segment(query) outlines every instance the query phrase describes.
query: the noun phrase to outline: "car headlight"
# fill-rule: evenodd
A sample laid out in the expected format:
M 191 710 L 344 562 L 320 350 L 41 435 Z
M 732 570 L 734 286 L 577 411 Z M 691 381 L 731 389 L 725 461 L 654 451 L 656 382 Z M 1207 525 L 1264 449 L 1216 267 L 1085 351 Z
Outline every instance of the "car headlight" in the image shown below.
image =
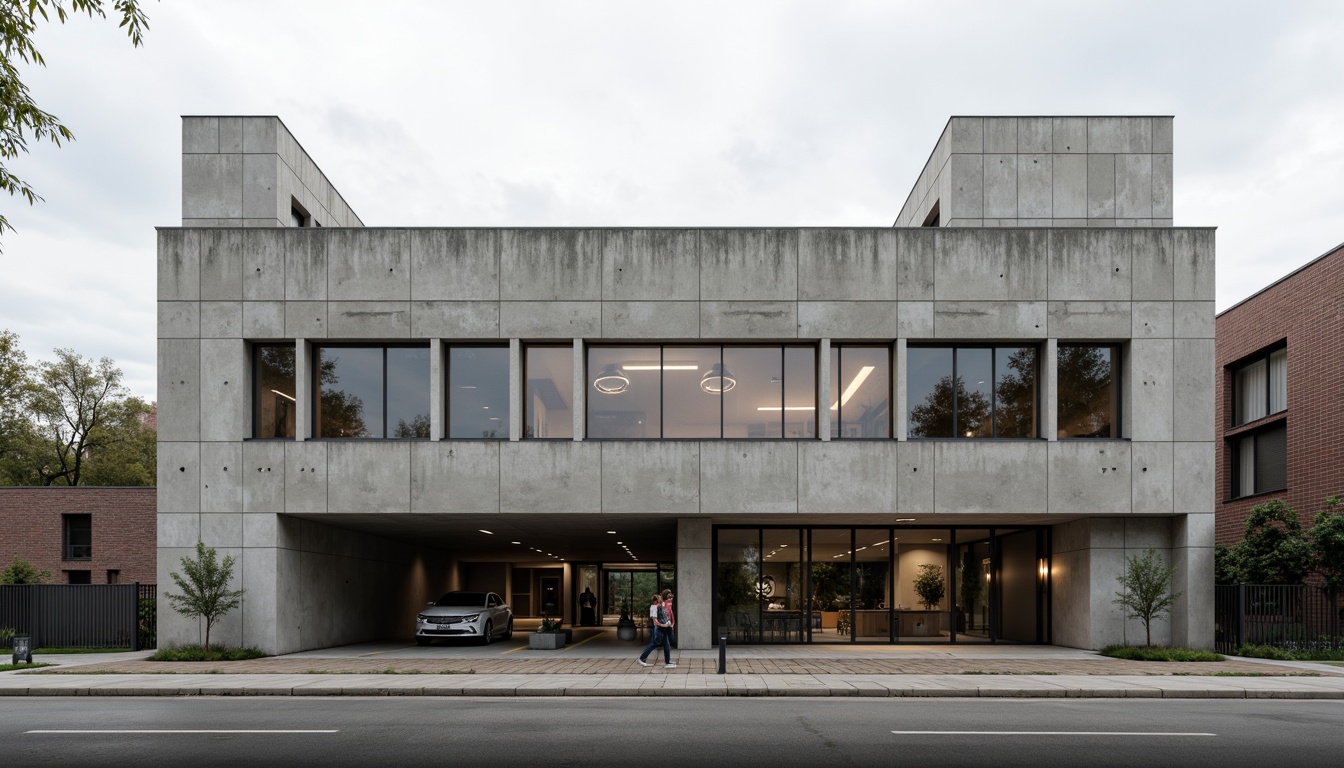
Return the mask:
M 424 614 L 417 614 L 417 620 L 421 622 L 425 622 L 429 620 L 428 616 Z
M 476 614 L 466 615 L 459 618 L 463 622 L 474 622 L 478 620 L 481 614 Z

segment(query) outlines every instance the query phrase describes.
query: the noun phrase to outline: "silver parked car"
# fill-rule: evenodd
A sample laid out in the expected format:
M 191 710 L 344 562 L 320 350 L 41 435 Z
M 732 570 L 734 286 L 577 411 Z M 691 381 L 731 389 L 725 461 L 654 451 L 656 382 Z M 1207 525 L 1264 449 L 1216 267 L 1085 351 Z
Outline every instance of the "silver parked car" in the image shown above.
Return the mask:
M 419 645 L 428 645 L 432 639 L 459 637 L 478 639 L 483 644 L 488 644 L 496 637 L 511 638 L 513 630 L 512 609 L 494 592 L 453 591 L 446 594 L 420 611 L 416 620 L 415 637 Z

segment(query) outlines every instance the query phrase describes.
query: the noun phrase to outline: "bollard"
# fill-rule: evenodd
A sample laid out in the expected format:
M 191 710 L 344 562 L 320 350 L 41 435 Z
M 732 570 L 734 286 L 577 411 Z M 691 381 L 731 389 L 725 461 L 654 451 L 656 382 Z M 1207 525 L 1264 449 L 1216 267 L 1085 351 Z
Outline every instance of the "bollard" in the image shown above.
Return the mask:
M 719 643 L 718 674 L 726 674 L 726 652 L 727 636 L 720 636 Z

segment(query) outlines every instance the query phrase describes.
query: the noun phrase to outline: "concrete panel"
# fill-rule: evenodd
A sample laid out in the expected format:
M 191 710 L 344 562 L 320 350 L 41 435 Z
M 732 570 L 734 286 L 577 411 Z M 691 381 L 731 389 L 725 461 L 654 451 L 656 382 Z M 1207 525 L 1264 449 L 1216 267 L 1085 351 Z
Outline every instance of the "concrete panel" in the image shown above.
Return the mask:
M 1052 119 L 1048 117 L 1024 117 L 1017 120 L 1018 128 L 1018 142 L 1017 153 L 1053 153 L 1053 128 Z
M 891 339 L 900 335 L 899 309 L 897 301 L 855 301 L 851 302 L 799 302 L 797 306 L 798 316 L 798 338 L 868 339 Z
M 1215 343 L 1212 338 L 1200 339 L 1175 339 L 1174 372 L 1174 439 L 1181 441 L 1214 440 L 1215 410 Z
M 217 300 L 238 301 L 242 299 L 242 230 L 221 230 L 202 233 L 201 250 L 201 299 L 206 300 Z
M 491 441 L 448 441 L 444 442 L 415 442 L 410 444 L 411 469 L 410 482 L 410 508 L 413 513 L 496 514 L 500 512 L 500 443 Z
M 700 444 L 701 460 L 700 477 L 701 512 L 708 514 L 754 513 L 765 514 L 790 514 L 798 512 L 798 472 L 799 446 L 791 442 L 735 442 L 704 442 Z
M 707 229 L 700 232 L 700 298 L 705 301 L 792 301 L 798 298 L 797 284 L 799 236 L 797 230 L 752 229 L 712 230 Z
M 898 242 L 894 233 L 872 230 L 836 229 L 809 229 L 799 231 L 798 269 L 798 294 L 800 300 L 831 301 L 854 300 L 894 300 L 897 294 L 899 263 L 896 252 Z M 882 240 L 883 248 L 879 252 L 878 239 Z
M 893 441 L 839 441 L 800 443 L 799 451 L 798 509 L 800 513 L 842 514 L 891 513 L 898 507 L 898 487 L 901 471 L 898 453 L 900 443 Z
M 1005 153 L 1014 154 L 1018 152 L 1018 118 L 984 118 L 984 152 L 989 153 Z
M 675 514 L 692 515 L 700 512 L 700 443 L 691 441 L 679 442 L 635 442 L 610 441 L 601 443 L 601 511 L 605 514 Z
M 328 449 L 330 442 L 303 442 L 285 443 L 284 489 L 285 497 L 285 511 L 292 514 L 323 513 L 328 512 Z
M 1131 370 L 1127 380 L 1134 405 L 1125 416 L 1130 437 L 1137 441 L 1170 441 L 1173 435 L 1174 362 L 1173 358 L 1174 350 L 1173 341 L 1165 339 L 1135 339 L 1131 344 Z
M 935 471 L 935 443 L 926 441 L 897 442 L 898 501 L 897 512 L 904 516 L 930 514 L 934 512 Z
M 405 301 L 410 299 L 411 270 L 410 265 L 410 232 L 406 230 L 364 229 L 333 229 L 327 231 L 327 262 L 329 298 L 333 300 L 374 301 Z
M 942 200 L 940 216 L 946 219 L 956 219 L 965 218 L 978 219 L 984 217 L 984 157 L 979 154 L 952 154 L 950 161 L 950 169 L 952 192 L 951 198 Z
M 183 135 L 182 140 L 182 153 L 187 154 L 213 154 L 219 152 L 219 119 L 215 117 L 183 117 L 182 122 Z
M 930 339 L 934 337 L 934 302 L 928 301 L 904 301 L 899 303 L 898 312 L 898 337 L 912 339 Z
M 1148 219 L 1154 216 L 1153 199 L 1152 156 L 1145 154 L 1122 154 L 1116 156 L 1116 217 Z
M 200 439 L 200 341 L 195 339 L 160 339 L 157 346 L 158 367 L 157 376 L 158 419 L 157 432 L 159 441 L 192 441 Z
M 1052 642 L 1057 645 L 1081 648 L 1091 648 L 1090 635 L 1091 631 L 1090 602 L 1090 550 L 1062 552 L 1056 549 L 1051 560 L 1052 577 L 1051 582 Z M 1064 526 L 1054 526 L 1055 542 L 1060 535 L 1060 531 L 1075 524 L 1071 523 Z
M 1214 595 L 1214 583 L 1212 577 L 1215 556 L 1213 547 L 1175 548 L 1172 553 L 1172 564 L 1178 569 L 1173 586 L 1174 590 L 1182 593 L 1173 606 L 1171 626 L 1171 642 L 1178 646 L 1213 650 L 1215 636 Z
M 984 156 L 984 206 L 983 215 L 987 217 L 1015 219 L 1018 212 L 1018 156 L 1014 154 L 992 154 Z
M 1053 300 L 1073 300 L 1129 301 L 1131 297 L 1131 234 L 1124 230 L 1061 230 L 1049 232 L 1049 298 Z
M 327 317 L 328 307 L 326 302 L 312 301 L 289 301 L 284 304 L 285 319 L 284 319 L 285 335 L 290 338 L 315 339 L 327 338 Z
M 245 373 L 247 360 L 244 341 L 236 339 L 206 339 L 201 341 L 200 424 L 201 441 L 240 441 L 251 434 L 251 422 L 249 386 Z
M 197 514 L 158 514 L 157 519 L 157 547 L 162 548 L 174 547 L 172 548 L 194 549 L 197 541 L 201 539 L 201 516 Z
M 1115 154 L 1088 154 L 1087 159 L 1087 216 L 1092 219 L 1115 219 Z
M 383 338 L 394 339 L 409 338 L 411 331 L 411 306 L 409 302 L 376 301 L 333 301 L 328 303 L 328 334 L 334 338 Z
M 272 154 L 252 154 L 243 156 L 243 192 L 242 217 L 247 218 L 274 219 L 280 210 L 278 180 L 282 171 L 279 156 Z
M 328 451 L 328 513 L 406 513 L 410 511 L 410 490 L 411 470 L 410 441 L 337 441 L 330 443 Z
M 242 489 L 246 474 L 242 462 L 242 442 L 203 442 L 200 447 L 201 509 L 203 513 L 218 513 L 239 514 L 243 512 Z
M 500 502 L 501 513 L 598 513 L 601 505 L 601 443 L 564 441 L 524 442 L 501 444 L 500 474 L 509 482 L 501 484 Z
M 602 231 L 569 229 L 549 230 L 506 230 L 500 232 L 500 299 L 508 301 L 598 301 L 602 295 Z
M 1133 319 L 1131 332 L 1132 338 L 1170 338 L 1173 334 L 1173 302 L 1132 302 L 1132 313 Z
M 285 337 L 285 319 L 284 315 L 285 305 L 283 301 L 243 302 L 242 331 L 243 337 L 250 340 L 278 339 Z
M 712 576 L 714 567 L 711 549 L 683 549 L 679 548 L 677 554 L 677 592 L 681 603 L 677 609 L 677 630 L 678 649 L 695 649 L 708 650 L 717 641 L 712 624 Z
M 1215 254 L 1214 230 L 1177 229 L 1172 232 L 1173 244 L 1174 299 L 1181 300 L 1210 301 L 1215 299 Z
M 1100 153 L 1153 153 L 1152 136 L 1153 128 L 1151 118 L 1143 117 L 1087 117 L 1087 129 L 1088 151 Z
M 183 154 L 182 159 L 182 219 L 225 218 L 242 218 L 243 157 L 239 154 Z
M 200 247 L 201 233 L 197 231 L 179 230 L 159 230 L 157 240 L 157 296 L 160 301 L 195 301 L 200 299 Z
M 267 300 L 281 300 L 285 298 L 285 253 L 287 240 L 282 230 L 248 229 L 241 233 L 243 281 L 243 298 L 250 301 Z
M 775 339 L 797 338 L 798 333 L 798 305 L 794 302 L 743 301 L 733 302 L 715 302 L 700 302 L 700 338 Z
M 611 301 L 602 303 L 602 337 L 607 338 L 620 338 L 693 339 L 699 337 L 699 305 L 693 301 L 643 301 L 637 302 Z
M 239 470 L 242 474 L 242 494 L 243 512 L 247 514 L 273 515 L 285 512 L 285 453 L 286 441 L 253 441 L 242 443 L 241 463 Z
M 1046 336 L 1047 316 L 1046 302 L 979 301 L 934 301 L 934 339 L 989 339 L 1012 338 L 1038 338 Z
M 979 117 L 954 117 L 949 121 L 948 130 L 949 141 L 948 151 L 952 153 L 984 153 L 984 119 Z
M 201 522 L 201 540 L 208 546 L 218 549 L 229 548 L 234 549 L 242 547 L 242 514 L 202 514 L 200 518 Z
M 1023 219 L 1052 218 L 1053 202 L 1053 156 L 1046 154 L 1023 154 L 1018 157 L 1018 218 Z
M 1173 117 L 1152 117 L 1152 153 L 1172 153 L 1174 149 L 1173 132 Z
M 242 121 L 241 117 L 219 117 L 220 147 L 220 153 L 243 153 Z
M 499 325 L 500 303 L 493 301 L 413 301 L 410 305 L 411 320 L 410 337 L 417 338 L 473 339 L 494 339 L 499 337 Z
M 1132 295 L 1135 301 L 1151 300 L 1160 301 L 1170 301 L 1173 297 L 1174 273 L 1173 268 L 1175 255 L 1174 244 L 1174 233 L 1169 230 L 1135 230 L 1131 232 Z
M 611 301 L 657 301 L 662 300 L 691 301 L 699 298 L 699 232 L 695 230 L 607 230 L 603 243 L 603 281 L 602 298 Z
M 278 133 L 281 129 L 278 118 L 267 116 L 259 117 L 242 117 L 242 153 L 269 153 L 274 154 L 278 152 Z
M 940 441 L 935 444 L 935 484 L 934 509 L 935 513 L 972 514 L 1001 513 L 1037 513 L 1046 506 L 1046 489 L 1039 479 L 1046 475 L 1046 442 L 1023 442 L 1001 443 L 967 440 L 963 441 Z
M 202 623 L 194 619 L 188 619 L 171 610 L 163 610 L 158 617 L 157 638 L 160 647 L 168 647 L 201 642 Z M 159 546 L 157 557 L 157 583 L 165 586 L 173 584 L 170 573 L 182 571 L 181 558 L 195 556 L 193 540 L 192 548 Z
M 1048 511 L 1052 514 L 1125 514 L 1131 511 L 1131 453 L 1129 442 L 1106 440 L 1065 440 L 1049 443 L 1049 474 Z
M 1149 548 L 1167 551 L 1172 545 L 1172 527 L 1173 519 L 1170 515 L 1162 517 L 1131 517 L 1124 520 L 1125 547 L 1131 554 L 1140 553 Z
M 454 230 L 431 229 L 410 231 L 411 269 L 412 273 L 411 299 L 425 301 L 497 301 L 499 297 L 499 233 L 494 230 Z
M 1169 219 L 1173 217 L 1173 156 L 1169 154 L 1154 154 L 1152 158 L 1152 216 L 1156 219 Z
M 506 301 L 500 303 L 500 338 L 542 339 L 567 339 L 600 337 L 602 333 L 601 303 L 596 301 Z
M 249 547 L 242 550 L 240 569 L 245 594 L 238 612 L 244 632 L 244 645 L 263 648 L 274 653 L 277 622 L 276 592 L 279 588 L 276 565 L 277 549 Z
M 1057 218 L 1084 218 L 1088 216 L 1088 156 L 1081 154 L 1056 154 L 1053 158 L 1053 195 L 1052 202 L 1053 216 Z
M 214 302 L 208 301 L 199 303 L 200 319 L 200 337 L 205 338 L 242 338 L 242 302 L 235 301 L 227 302 Z
M 1114 594 L 1119 588 L 1118 576 L 1125 568 L 1124 549 L 1093 549 L 1089 554 L 1091 577 L 1090 605 L 1091 623 L 1090 644 L 1094 649 L 1113 644 L 1126 643 L 1124 614 L 1120 608 L 1113 604 Z
M 1215 335 L 1215 306 L 1213 301 L 1179 301 L 1173 303 L 1175 320 L 1174 325 L 1174 335 L 1178 338 L 1203 338 L 1212 339 Z
M 994 300 L 1027 301 L 1040 300 L 1046 298 L 1046 259 L 1048 248 L 1048 233 L 1035 230 L 989 230 L 970 232 L 938 230 L 936 234 L 935 299 L 942 301 L 983 301 Z
M 1097 339 L 1127 339 L 1131 332 L 1131 304 L 1126 302 L 1073 301 L 1050 301 L 1048 305 L 1048 336 L 1068 340 Z
M 677 522 L 677 546 L 679 550 L 692 550 L 697 549 L 710 550 L 713 545 L 713 536 L 712 519 L 707 517 L 699 518 L 679 518 Z
M 284 229 L 281 235 L 283 243 L 285 263 L 284 276 L 285 292 L 284 297 L 291 301 L 324 301 L 328 298 L 326 236 L 322 230 L 305 228 Z
M 1093 148 L 1089 142 L 1087 118 L 1073 117 L 1058 117 L 1052 118 L 1053 144 L 1052 151 L 1056 154 L 1085 154 L 1091 151 L 1105 151 Z
M 199 444 L 194 442 L 188 443 L 159 442 L 157 450 L 157 509 L 162 514 L 195 514 L 200 512 L 200 457 Z
M 168 338 L 196 338 L 200 336 L 200 302 L 160 301 L 157 305 L 157 337 L 161 339 Z
M 891 258 L 890 247 L 894 246 L 898 269 L 898 298 L 902 301 L 932 301 L 935 291 L 935 267 L 938 237 L 937 230 L 931 228 L 894 230 L 894 242 L 883 236 L 878 239 L 880 258 Z

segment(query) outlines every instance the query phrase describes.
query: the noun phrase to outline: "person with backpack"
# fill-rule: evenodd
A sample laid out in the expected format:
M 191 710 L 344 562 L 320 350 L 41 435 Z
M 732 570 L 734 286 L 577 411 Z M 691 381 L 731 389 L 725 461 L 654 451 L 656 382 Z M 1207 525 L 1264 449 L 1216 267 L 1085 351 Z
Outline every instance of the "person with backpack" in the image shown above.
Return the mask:
M 665 668 L 673 668 L 677 666 L 671 659 L 671 652 L 670 637 L 671 625 L 663 608 L 661 596 L 655 593 L 650 599 L 650 642 L 638 659 L 639 664 L 646 667 L 651 665 L 646 659 L 660 644 L 663 649 L 665 660 Z

